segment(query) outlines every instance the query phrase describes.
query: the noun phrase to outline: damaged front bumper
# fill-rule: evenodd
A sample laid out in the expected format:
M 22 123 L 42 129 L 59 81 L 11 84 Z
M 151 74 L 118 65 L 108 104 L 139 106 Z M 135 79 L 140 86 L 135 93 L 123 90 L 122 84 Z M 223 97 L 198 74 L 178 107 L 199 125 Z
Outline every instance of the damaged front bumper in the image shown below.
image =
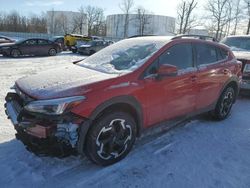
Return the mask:
M 24 107 L 29 99 L 25 99 L 23 92 L 21 96 L 21 94 L 17 92 L 11 92 L 6 95 L 5 111 L 7 116 L 11 121 L 17 132 L 15 137 L 24 143 L 28 150 L 40 155 L 52 155 L 61 157 L 70 155 L 71 154 L 77 153 L 77 143 L 79 135 L 79 129 L 80 125 L 84 122 L 83 118 L 69 112 L 69 113 L 63 115 L 57 116 L 52 116 L 28 112 Z

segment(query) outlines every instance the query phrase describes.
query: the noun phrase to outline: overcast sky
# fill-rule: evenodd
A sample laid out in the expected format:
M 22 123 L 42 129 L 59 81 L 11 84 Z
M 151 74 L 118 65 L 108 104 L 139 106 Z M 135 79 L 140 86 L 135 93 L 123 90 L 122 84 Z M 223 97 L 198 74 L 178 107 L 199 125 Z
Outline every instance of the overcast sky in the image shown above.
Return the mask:
M 58 10 L 77 11 L 81 5 L 85 6 L 89 5 L 93 6 L 97 6 L 103 8 L 105 15 L 116 14 L 121 12 L 119 5 L 123 0 L 0 0 L 0 11 L 8 12 L 12 10 L 17 10 L 21 14 L 29 15 L 31 13 L 40 13 L 41 11 L 45 11 L 50 10 L 54 7 L 54 10 Z M 134 0 L 136 7 L 140 5 L 157 15 L 176 16 L 176 9 L 177 5 L 181 0 Z M 200 8 L 202 10 L 202 3 L 206 0 L 199 0 Z

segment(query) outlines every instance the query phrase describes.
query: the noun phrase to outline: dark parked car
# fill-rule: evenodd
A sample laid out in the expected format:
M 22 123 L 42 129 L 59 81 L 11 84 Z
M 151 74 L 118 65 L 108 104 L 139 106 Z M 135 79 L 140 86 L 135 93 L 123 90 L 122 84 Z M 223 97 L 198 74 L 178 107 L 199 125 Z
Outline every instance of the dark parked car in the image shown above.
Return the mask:
M 5 43 L 11 43 L 15 42 L 15 40 L 5 36 L 0 36 L 0 44 Z
M 50 39 L 50 40 L 59 44 L 60 45 L 62 50 L 65 51 L 68 49 L 66 45 L 64 43 L 64 36 L 55 36 Z
M 113 43 L 111 41 L 99 40 L 92 40 L 94 41 L 89 41 L 79 47 L 78 46 L 77 52 L 84 55 L 91 55 L 104 48 Z
M 40 55 L 48 55 L 53 56 L 57 54 L 59 52 L 61 52 L 61 48 L 59 44 L 56 43 L 49 40 L 43 39 L 37 39 L 33 38 L 35 39 L 30 39 L 20 40 L 14 43 L 0 44 L 0 54 L 3 54 L 3 56 L 7 56 L 18 57 L 24 55 L 33 55 L 31 56 Z
M 11 120 L 17 132 L 16 136 L 33 151 L 38 152 L 39 149 L 43 151 L 50 150 L 54 151 L 57 146 L 61 151 L 71 149 L 82 155 L 86 154 L 93 162 L 102 165 L 110 165 L 124 158 L 132 148 L 136 139 L 145 130 L 153 126 L 161 125 L 169 120 L 178 120 L 206 112 L 219 121 L 227 118 L 238 94 L 238 82 L 241 75 L 241 63 L 237 61 L 229 48 L 224 45 L 214 42 L 191 38 L 158 37 L 141 37 L 122 40 L 84 59 L 77 64 L 48 71 L 20 79 L 15 82 L 14 91 L 7 93 L 5 106 L 7 115 Z
M 243 66 L 242 67 L 242 74 L 243 72 L 242 80 L 240 86 L 242 92 L 249 92 L 250 90 L 250 36 L 248 35 L 241 35 L 237 36 L 229 36 L 224 38 L 221 42 L 221 43 L 225 44 L 230 47 L 237 59 L 242 62 Z

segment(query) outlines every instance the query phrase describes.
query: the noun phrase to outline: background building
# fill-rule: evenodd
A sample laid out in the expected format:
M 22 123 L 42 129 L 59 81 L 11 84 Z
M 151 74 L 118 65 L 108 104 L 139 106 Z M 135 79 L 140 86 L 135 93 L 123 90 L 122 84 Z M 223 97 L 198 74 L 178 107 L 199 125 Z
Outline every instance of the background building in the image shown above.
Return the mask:
M 107 16 L 107 22 L 106 20 L 107 26 L 107 37 L 118 38 L 123 38 L 138 35 L 174 35 L 175 27 L 175 18 L 166 16 L 155 15 L 149 14 L 130 14 L 128 15 L 127 24 L 125 24 L 126 20 L 126 14 L 114 14 L 116 15 L 111 15 Z
M 83 13 L 78 12 L 66 11 L 57 11 L 51 10 L 53 11 L 47 11 L 46 20 L 47 18 L 47 30 L 48 34 L 59 35 L 63 35 L 69 33 L 75 33 L 80 34 L 87 35 L 88 33 L 87 15 Z
M 201 35 L 207 35 L 205 36 L 209 35 L 209 31 L 204 27 L 203 26 L 199 26 L 194 28 L 193 28 L 189 30 L 188 34 Z

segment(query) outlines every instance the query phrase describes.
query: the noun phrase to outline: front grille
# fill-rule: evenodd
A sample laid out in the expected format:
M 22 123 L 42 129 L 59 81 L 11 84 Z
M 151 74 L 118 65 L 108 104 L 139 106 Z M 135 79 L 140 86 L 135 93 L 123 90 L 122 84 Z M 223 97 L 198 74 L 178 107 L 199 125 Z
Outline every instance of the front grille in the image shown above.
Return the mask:
M 241 59 L 237 59 L 242 62 L 242 70 L 241 70 L 243 73 L 244 68 L 248 61 L 249 60 Z
M 244 76 L 243 75 L 242 80 L 250 80 L 250 76 Z

